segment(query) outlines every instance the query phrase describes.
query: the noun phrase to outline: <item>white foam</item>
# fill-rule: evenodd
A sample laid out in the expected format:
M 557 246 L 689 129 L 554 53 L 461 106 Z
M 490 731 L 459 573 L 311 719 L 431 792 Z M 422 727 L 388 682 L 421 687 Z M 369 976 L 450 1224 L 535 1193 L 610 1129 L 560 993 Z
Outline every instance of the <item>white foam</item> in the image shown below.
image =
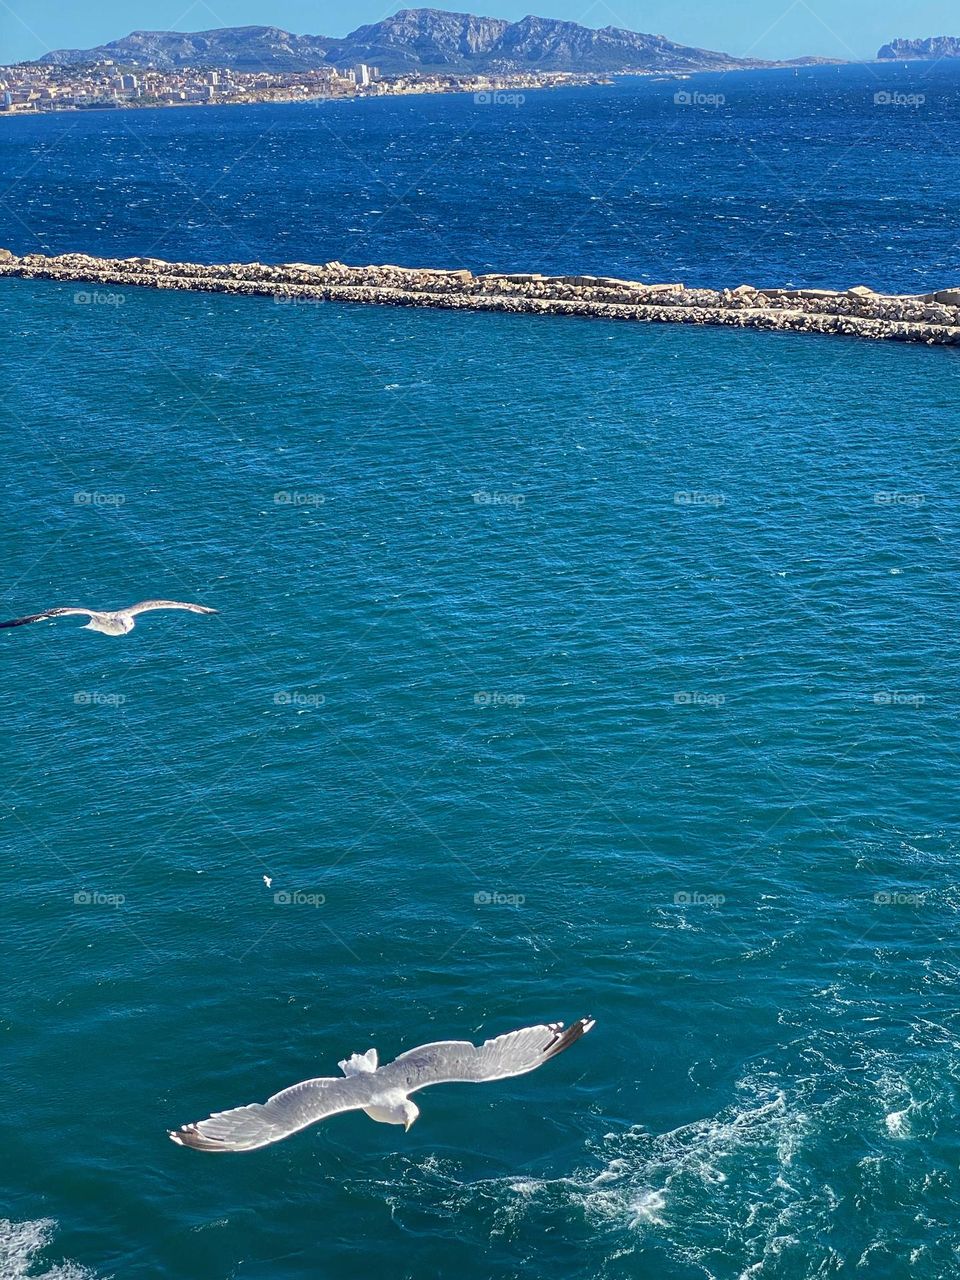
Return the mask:
M 660 1226 L 666 1225 L 661 1213 L 667 1204 L 662 1192 L 646 1189 L 629 1206 L 631 1214 L 631 1226 L 636 1226 L 642 1223 L 650 1223 Z
M 37 1260 L 37 1254 L 49 1245 L 57 1226 L 53 1219 L 17 1222 L 0 1218 L 0 1280 L 91 1280 L 94 1273 L 70 1261 L 58 1263 L 41 1272 L 33 1269 L 44 1264 Z
M 936 1201 L 953 1194 L 953 1175 L 943 1170 L 931 1173 L 911 1140 L 935 1130 L 946 1109 L 942 1080 L 960 1078 L 960 1047 L 949 1028 L 921 1018 L 910 1032 L 928 1050 L 936 1044 L 939 1056 L 924 1063 L 876 1044 L 878 1029 L 861 1018 L 856 1037 L 846 1029 L 851 1001 L 829 988 L 816 1003 L 818 1019 L 828 1009 L 845 1025 L 838 1034 L 817 1025 L 816 1036 L 802 1034 L 792 1046 L 791 1061 L 757 1060 L 733 1088 L 721 1107 L 661 1134 L 641 1125 L 603 1130 L 585 1144 L 587 1157 L 556 1177 L 526 1175 L 470 1180 L 461 1161 L 442 1160 L 429 1169 L 411 1162 L 406 1177 L 388 1180 L 400 1214 L 410 1203 L 423 1210 L 426 1190 L 446 1214 L 482 1207 L 492 1238 L 537 1228 L 570 1210 L 585 1220 L 606 1260 L 652 1249 L 706 1280 L 775 1280 L 784 1274 L 826 1277 L 844 1265 L 831 1232 L 841 1203 L 853 1194 L 861 1205 L 864 1255 L 872 1266 L 892 1250 L 889 1208 L 890 1185 L 907 1210 L 895 1244 L 905 1258 L 912 1249 L 926 1261 L 925 1227 L 912 1208 L 929 1195 Z M 824 1152 L 850 1142 L 860 1158 L 831 1177 L 824 1166 Z
M 908 1116 L 910 1108 L 888 1113 L 885 1118 L 887 1130 L 892 1137 L 902 1138 L 910 1135 L 910 1128 Z

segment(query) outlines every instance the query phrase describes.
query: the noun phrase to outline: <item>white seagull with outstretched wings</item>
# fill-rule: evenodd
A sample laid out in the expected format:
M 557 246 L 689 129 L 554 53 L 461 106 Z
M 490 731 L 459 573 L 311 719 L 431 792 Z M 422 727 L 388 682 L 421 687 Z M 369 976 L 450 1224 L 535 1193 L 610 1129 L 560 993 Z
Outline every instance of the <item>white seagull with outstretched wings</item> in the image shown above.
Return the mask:
M 212 1152 L 252 1150 L 277 1142 L 330 1116 L 352 1110 L 363 1110 L 370 1118 L 381 1123 L 402 1124 L 408 1131 L 420 1112 L 409 1096 L 412 1092 L 438 1083 L 485 1082 L 529 1073 L 570 1046 L 594 1026 L 594 1019 L 582 1018 L 565 1028 L 562 1022 L 532 1026 L 491 1039 L 479 1046 L 463 1041 L 443 1041 L 415 1047 L 388 1064 L 378 1067 L 375 1048 L 338 1063 L 345 1076 L 306 1080 L 270 1097 L 268 1101 L 213 1114 L 210 1118 L 169 1132 L 170 1139 L 181 1145 Z
M 90 629 L 106 635 L 118 636 L 127 634 L 134 629 L 136 616 L 141 613 L 158 610 L 183 610 L 200 614 L 215 614 L 216 609 L 192 603 L 166 600 L 146 600 L 116 611 L 100 611 L 77 607 L 60 607 L 0 623 L 0 629 L 16 627 L 65 616 L 84 616 L 90 619 L 83 629 Z

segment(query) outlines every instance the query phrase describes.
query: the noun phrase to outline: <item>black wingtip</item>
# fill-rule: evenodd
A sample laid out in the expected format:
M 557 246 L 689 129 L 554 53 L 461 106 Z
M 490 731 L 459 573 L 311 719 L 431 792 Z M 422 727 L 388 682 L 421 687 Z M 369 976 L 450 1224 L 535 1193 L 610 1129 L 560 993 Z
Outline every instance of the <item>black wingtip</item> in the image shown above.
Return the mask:
M 169 1130 L 168 1135 L 171 1140 L 178 1145 L 202 1151 L 223 1151 L 227 1149 L 221 1141 L 208 1138 L 201 1134 L 195 1124 L 188 1124 L 176 1130 Z
M 546 1047 L 544 1053 L 545 1059 L 555 1056 L 568 1048 L 593 1028 L 596 1020 L 588 1016 L 579 1019 L 566 1028 L 558 1029 L 553 1040 Z

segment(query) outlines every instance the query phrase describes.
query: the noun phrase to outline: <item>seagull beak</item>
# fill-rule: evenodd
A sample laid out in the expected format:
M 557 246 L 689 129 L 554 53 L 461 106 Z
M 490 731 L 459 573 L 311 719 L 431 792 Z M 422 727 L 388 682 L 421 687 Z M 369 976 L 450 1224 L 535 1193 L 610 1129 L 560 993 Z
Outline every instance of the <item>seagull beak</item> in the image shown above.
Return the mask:
M 405 1132 L 408 1132 L 414 1122 L 413 1120 L 409 1120 L 404 1123 Z

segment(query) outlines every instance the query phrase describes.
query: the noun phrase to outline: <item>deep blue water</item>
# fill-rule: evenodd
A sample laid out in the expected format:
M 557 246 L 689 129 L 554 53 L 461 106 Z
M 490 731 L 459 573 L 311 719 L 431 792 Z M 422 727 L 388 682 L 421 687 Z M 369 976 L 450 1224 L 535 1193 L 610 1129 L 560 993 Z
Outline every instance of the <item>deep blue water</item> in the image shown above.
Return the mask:
M 0 242 L 20 251 L 151 254 L 178 259 L 379 262 L 488 269 L 586 271 L 705 285 L 798 284 L 845 288 L 854 283 L 910 292 L 960 281 L 960 65 L 950 62 L 698 76 L 686 81 L 619 80 L 614 87 L 527 93 L 519 105 L 476 104 L 470 95 L 279 106 L 100 112 L 0 121 L 0 166 L 10 179 L 0 199 Z M 677 92 L 724 102 L 676 104 Z
M 148 595 L 197 599 L 221 610 L 216 618 L 152 613 L 121 641 L 81 631 L 72 620 L 0 633 L 5 748 L 0 765 L 5 981 L 0 1012 L 5 1088 L 0 1134 L 0 1274 L 226 1280 L 568 1277 L 572 1280 L 950 1279 L 960 1259 L 958 855 L 958 362 L 952 351 L 796 336 L 328 306 L 132 291 L 86 306 L 66 286 L 2 280 L 4 470 L 0 482 L 3 617 L 62 602 L 114 606 Z M 601 214 L 570 239 L 528 170 L 510 177 L 512 116 L 457 100 L 147 114 L 2 122 L 19 194 L 5 196 L 6 242 L 46 247 L 190 257 L 438 260 L 432 226 L 454 237 L 449 259 L 677 274 L 701 227 L 704 277 L 729 275 L 748 237 L 712 221 L 722 204 L 756 218 L 760 175 L 736 176 L 715 131 L 742 129 L 727 111 L 692 125 L 690 174 L 727 176 L 700 210 L 673 192 L 622 240 Z M 538 1073 L 492 1086 L 431 1089 L 409 1134 L 350 1114 L 260 1153 L 215 1159 L 174 1147 L 164 1129 L 268 1094 L 375 1044 L 383 1058 L 437 1036 L 474 1038 L 587 1012 L 599 1019 L 592 1035 Z M 789 243 L 834 264 L 824 275 L 873 279 L 846 245 L 903 288 L 950 275 L 951 153 L 933 154 L 889 108 L 856 191 L 844 170 L 816 203 L 848 201 L 830 236 L 809 203 L 754 245 L 766 275 L 785 274 Z M 603 113 L 655 120 L 651 86 L 536 99 L 556 138 L 608 137 L 596 166 L 623 171 Z M 851 122 L 802 77 L 777 126 L 794 174 Z M 348 206 L 373 200 L 377 177 L 424 192 L 351 241 Z M 468 203 L 468 153 L 501 194 L 517 189 L 513 218 Z M 201 207 L 180 190 L 205 155 L 209 183 L 242 152 L 244 132 L 260 159 L 237 163 Z M 320 116 L 343 129 L 306 163 L 300 143 Z M 359 184 L 346 144 L 367 146 L 374 176 Z M 924 199 L 897 178 L 899 163 L 929 174 Z M 796 145 L 819 113 L 821 140 Z M 458 120 L 483 133 L 467 150 Z

